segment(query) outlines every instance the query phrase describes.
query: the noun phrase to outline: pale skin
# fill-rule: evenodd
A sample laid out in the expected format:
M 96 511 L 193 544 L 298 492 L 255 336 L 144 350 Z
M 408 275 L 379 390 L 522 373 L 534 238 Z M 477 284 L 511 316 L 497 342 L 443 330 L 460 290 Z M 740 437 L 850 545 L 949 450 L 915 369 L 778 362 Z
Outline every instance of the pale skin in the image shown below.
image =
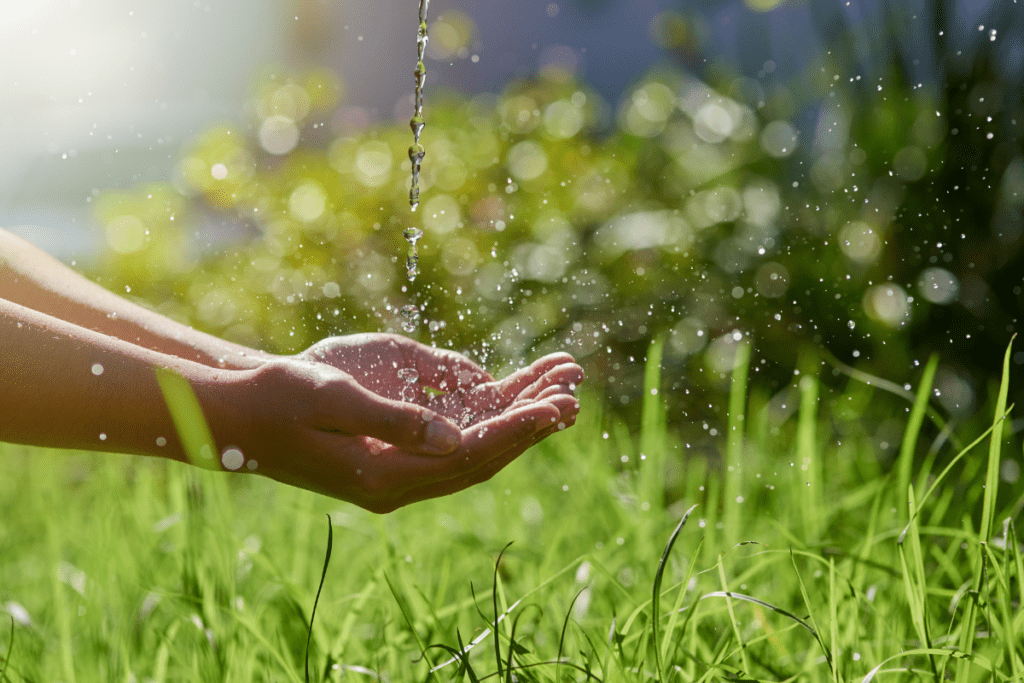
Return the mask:
M 32 245 L 0 228 L 0 441 L 43 446 L 187 459 L 157 381 L 156 368 L 169 368 L 188 380 L 201 405 L 219 453 L 233 448 L 245 455 L 241 472 L 252 471 L 383 513 L 420 500 L 447 495 L 489 479 L 536 442 L 573 424 L 580 408 L 573 392 L 583 380 L 583 370 L 565 352 L 546 356 L 500 380 L 457 352 L 429 347 L 393 334 L 362 334 L 324 339 L 296 356 L 276 356 L 204 334 L 121 298 L 84 278 Z M 409 400 L 402 400 L 407 384 L 397 372 L 401 369 L 415 369 L 419 376 Z

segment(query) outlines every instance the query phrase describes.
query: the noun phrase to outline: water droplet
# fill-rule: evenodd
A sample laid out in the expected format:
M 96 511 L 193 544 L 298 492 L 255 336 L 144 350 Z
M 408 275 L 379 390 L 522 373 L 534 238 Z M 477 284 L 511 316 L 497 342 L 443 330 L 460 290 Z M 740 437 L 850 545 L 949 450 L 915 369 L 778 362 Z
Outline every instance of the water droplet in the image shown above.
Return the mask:
M 415 227 L 409 227 L 404 231 L 403 235 L 406 240 L 411 244 L 409 245 L 415 246 L 417 241 L 422 238 L 423 234 L 422 230 Z
M 406 265 L 408 281 L 413 282 L 419 273 L 418 266 L 418 252 L 416 244 L 423 235 L 423 231 L 415 227 L 408 227 L 403 234 L 410 246 L 407 254 Z
M 418 141 L 425 123 L 424 119 L 421 115 L 415 114 L 410 121 L 410 127 L 414 136 L 414 140 Z
M 409 156 L 411 164 L 411 170 L 412 176 L 410 190 L 410 208 L 415 211 L 419 203 L 419 178 L 422 162 L 425 155 L 425 148 L 416 141 L 409 149 Z
M 418 371 L 412 368 L 402 368 L 398 370 L 398 377 L 406 383 L 402 390 L 402 399 L 407 402 L 412 402 L 416 396 L 416 390 L 415 386 L 419 376 Z
M 400 314 L 403 319 L 402 326 L 407 333 L 415 332 L 419 322 L 420 316 L 420 309 L 415 305 L 411 304 L 407 304 L 400 309 Z

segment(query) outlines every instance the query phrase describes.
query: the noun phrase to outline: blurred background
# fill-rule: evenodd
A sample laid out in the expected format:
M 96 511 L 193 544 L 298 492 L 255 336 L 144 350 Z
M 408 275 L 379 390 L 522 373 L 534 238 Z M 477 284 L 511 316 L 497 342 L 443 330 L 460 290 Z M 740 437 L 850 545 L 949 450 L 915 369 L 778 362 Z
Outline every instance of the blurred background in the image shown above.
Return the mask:
M 1013 0 L 739 0 L 695 3 L 678 0 L 525 0 L 500 5 L 431 1 L 422 209 L 411 215 L 407 201 L 417 5 L 413 0 L 346 0 L 173 2 L 142 6 L 119 0 L 47 0 L 7 9 L 0 18 L 0 225 L 77 264 L 110 288 L 215 334 L 279 352 L 294 352 L 330 333 L 399 329 L 397 309 L 410 301 L 424 308 L 421 341 L 455 347 L 496 368 L 557 348 L 580 357 L 606 406 L 629 417 L 639 405 L 643 360 L 653 338 L 665 340 L 665 398 L 671 421 L 712 453 L 738 343 L 751 344 L 755 379 L 774 424 L 783 425 L 795 408 L 794 370 L 816 370 L 842 384 L 854 371 L 876 375 L 889 394 L 906 395 L 931 352 L 942 356 L 934 400 L 951 421 L 969 420 L 985 403 L 1022 309 L 1024 14 Z M 881 459 L 893 457 L 901 428 L 890 406 L 863 400 Z M 420 279 L 407 288 L 401 231 L 412 223 L 423 229 Z
M 53 251 L 69 255 L 102 247 L 85 200 L 95 190 L 169 178 L 179 146 L 214 122 L 240 119 L 251 87 L 265 66 L 272 64 L 285 68 L 329 67 L 342 78 L 344 94 L 335 127 L 407 120 L 413 77 L 417 9 L 415 0 L 311 0 L 256 3 L 234 0 L 205 3 L 171 2 L 148 6 L 122 0 L 44 0 L 5 10 L 0 20 L 0 80 L 5 90 L 0 103 L 0 141 L 7 160 L 0 170 L 0 222 L 43 243 Z M 428 86 L 453 88 L 465 93 L 500 92 L 510 81 L 535 74 L 544 63 L 559 62 L 595 77 L 594 84 L 613 101 L 641 71 L 665 55 L 649 37 L 650 22 L 669 2 L 576 3 L 526 2 L 482 9 L 434 0 L 430 16 L 436 20 L 447 12 L 451 21 L 435 27 Z

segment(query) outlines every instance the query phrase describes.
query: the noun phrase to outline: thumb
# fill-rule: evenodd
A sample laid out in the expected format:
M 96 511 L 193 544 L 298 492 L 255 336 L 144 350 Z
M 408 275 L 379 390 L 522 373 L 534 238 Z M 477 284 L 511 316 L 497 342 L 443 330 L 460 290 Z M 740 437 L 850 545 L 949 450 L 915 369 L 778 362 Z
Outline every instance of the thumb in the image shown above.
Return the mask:
M 334 396 L 330 402 L 335 408 L 332 415 L 327 416 L 329 429 L 352 435 L 368 436 L 409 451 L 432 455 L 446 455 L 457 449 L 461 443 L 461 429 L 453 422 L 431 410 L 415 403 L 393 400 L 379 395 L 354 382 L 348 383 L 342 391 L 346 396 Z

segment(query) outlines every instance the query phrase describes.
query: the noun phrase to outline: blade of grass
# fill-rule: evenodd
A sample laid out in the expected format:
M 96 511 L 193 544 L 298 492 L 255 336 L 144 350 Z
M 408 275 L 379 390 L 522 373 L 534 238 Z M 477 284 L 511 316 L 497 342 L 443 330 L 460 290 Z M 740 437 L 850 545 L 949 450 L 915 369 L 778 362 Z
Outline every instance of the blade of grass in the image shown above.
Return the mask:
M 1010 405 L 1003 413 L 998 423 L 988 427 L 986 430 L 973 441 L 965 447 L 955 456 L 950 461 L 939 475 L 935 479 L 922 498 L 920 503 L 917 509 L 920 510 L 925 502 L 938 487 L 956 464 L 962 459 L 977 445 L 991 434 L 1012 409 L 1014 405 Z
M 723 564 L 719 555 L 718 567 L 718 572 L 725 598 L 731 626 L 741 657 L 743 670 L 748 676 L 751 670 L 749 659 L 743 639 L 740 632 L 726 578 Z
M 661 372 L 661 362 L 665 338 L 657 336 L 648 349 L 644 375 L 644 384 L 641 415 L 640 452 L 644 458 L 640 471 L 639 489 L 641 508 L 643 503 L 649 504 L 644 524 L 647 533 L 641 534 L 642 544 L 649 544 L 654 535 L 653 522 L 660 519 L 664 508 L 665 468 L 665 416 L 664 399 L 660 396 Z M 641 556 L 651 556 L 654 551 L 654 547 L 640 547 Z
M 503 670 L 502 666 L 499 630 L 499 613 L 498 609 L 499 583 L 499 569 L 501 560 L 505 552 L 513 542 L 509 542 L 500 551 L 495 563 L 493 575 L 492 598 L 492 603 L 494 619 L 493 625 L 495 654 L 497 665 L 497 674 L 500 680 Z M 506 602 L 503 590 L 501 590 L 503 607 L 505 606 Z
M 724 526 L 723 534 L 725 547 L 732 547 L 740 540 L 739 535 L 742 511 L 738 502 L 739 497 L 742 493 L 742 483 L 744 478 L 743 455 L 744 426 L 748 371 L 750 356 L 750 345 L 741 342 L 737 344 L 729 396 L 728 430 L 726 452 L 726 466 L 723 471 L 725 489 L 723 522 Z
M 961 623 L 960 642 L 959 650 L 965 654 L 973 654 L 976 640 L 978 636 L 976 625 L 979 611 L 984 608 L 982 591 L 987 574 L 987 567 L 988 555 L 979 549 L 977 553 L 968 553 L 968 561 L 976 566 L 969 583 L 969 588 L 964 592 L 962 597 L 966 598 L 966 606 L 964 610 L 964 617 Z M 960 683 L 965 683 L 970 681 L 968 665 L 963 661 L 956 661 L 957 665 L 954 680 Z M 963 523 L 967 531 L 971 531 L 971 520 L 966 514 Z M 972 532 L 971 537 L 975 538 Z
M 61 541 L 58 537 L 59 524 L 52 522 L 46 526 L 50 558 L 51 587 L 59 642 L 59 651 L 63 677 L 70 683 L 75 683 L 74 648 L 72 632 L 72 626 L 69 616 L 70 607 L 65 596 L 68 589 L 61 580 Z M 50 500 L 49 509 L 58 509 L 51 496 L 47 496 Z
M 1020 641 L 1019 637 L 1014 637 L 1013 609 L 1010 603 L 1010 595 L 1008 553 L 1004 552 L 1004 564 L 1002 568 L 991 544 L 986 544 L 982 547 L 989 560 L 988 564 L 996 578 L 996 586 L 998 590 L 998 596 L 990 598 L 990 602 L 994 602 L 998 604 L 1001 619 L 990 621 L 991 628 L 1000 625 L 1003 633 L 1002 639 L 1007 651 L 1007 658 L 1014 678 L 1021 674 L 1021 667 L 1016 649 Z
M 174 641 L 181 623 L 180 621 L 173 621 L 164 633 L 154 658 L 155 662 L 153 669 L 152 680 L 156 683 L 165 683 L 170 659 L 170 646 Z
M 835 664 L 832 668 L 832 672 L 833 683 L 839 683 L 839 658 L 838 615 L 838 603 L 836 587 L 836 580 L 835 563 L 834 558 L 829 557 L 829 598 L 830 620 L 830 638 L 832 654 L 831 656 L 832 660 Z
M 351 633 L 355 625 L 357 619 L 362 613 L 370 596 L 376 588 L 377 582 L 376 578 L 371 578 L 356 595 L 357 597 L 353 606 L 346 611 L 345 618 L 332 643 L 332 652 L 339 652 L 344 644 L 348 642 Z
M 173 369 L 157 367 L 154 372 L 187 457 L 191 465 L 205 469 L 218 469 L 212 434 L 206 422 L 197 397 L 186 379 Z
M 986 475 L 979 539 L 981 543 L 987 543 L 990 538 L 999 480 L 999 471 L 1004 417 L 1007 411 L 1006 407 L 1008 392 L 1010 362 L 1013 338 L 1012 337 L 1004 355 L 1003 369 L 991 432 L 988 465 Z M 960 650 L 969 655 L 973 652 L 977 614 L 974 600 L 970 600 L 968 604 L 961 634 Z M 958 662 L 956 677 L 958 681 L 967 680 L 967 662 Z M 978 571 L 975 575 L 972 587 L 974 595 L 979 595 L 982 579 L 982 572 Z M 984 554 L 979 548 L 974 554 L 980 560 L 984 560 Z
M 786 618 L 791 620 L 811 633 L 823 648 L 825 647 L 813 625 L 809 623 L 805 620 L 786 610 L 777 606 L 752 596 L 731 591 L 714 591 L 701 595 L 697 601 L 713 597 L 731 598 L 752 603 L 773 611 Z
M 412 614 L 410 609 L 386 572 L 384 572 L 384 578 L 403 616 L 406 621 L 419 648 L 422 656 L 429 666 L 433 664 L 427 654 L 427 649 L 416 628 Z M 429 670 L 428 677 L 428 681 L 432 676 L 435 670 L 433 667 Z
M 670 554 L 679 534 L 697 505 L 695 504 L 686 511 L 670 537 L 665 547 L 654 577 L 652 601 L 652 637 L 655 653 L 655 661 L 657 676 L 659 681 L 663 680 L 663 674 L 660 644 L 658 634 L 659 611 L 661 588 L 665 568 Z
M 469 661 L 468 649 L 463 644 L 461 633 L 457 630 L 457 640 L 459 647 L 459 652 L 461 653 L 460 670 L 465 672 L 469 677 L 471 683 L 479 683 L 479 680 L 474 671 Z
M 459 652 L 468 656 L 469 651 L 492 635 L 492 628 L 489 627 L 484 629 L 481 633 L 462 649 Z M 515 610 L 529 594 L 528 593 L 507 608 L 507 610 L 500 615 L 497 620 L 499 623 Z M 451 664 L 456 661 L 460 661 L 458 657 L 453 657 L 452 659 L 435 666 L 430 671 L 432 673 Z
M 1024 606 L 1024 555 L 1017 539 L 1014 521 L 1011 519 L 1009 523 L 1009 537 L 1007 540 L 1008 550 L 1012 550 L 1014 557 L 1016 569 L 1018 593 L 1017 601 L 1019 605 Z
M 810 621 L 813 627 L 812 632 L 824 652 L 828 664 L 831 670 L 835 665 L 832 659 L 830 651 L 820 636 L 820 629 L 814 616 L 814 612 L 803 580 L 795 561 L 795 556 L 791 550 L 790 555 L 791 561 L 805 606 L 807 608 Z
M 878 388 L 913 402 L 915 398 L 914 394 L 898 384 L 880 377 L 868 373 L 843 363 L 825 349 L 818 349 L 826 361 L 835 368 L 852 379 L 859 381 L 869 386 Z M 948 437 L 953 447 L 958 449 L 962 447 L 956 435 L 949 431 L 947 423 L 935 408 L 928 407 L 925 412 L 931 422 L 942 432 L 948 432 Z
M 929 400 L 939 359 L 938 353 L 933 353 L 930 357 L 925 366 L 918 391 L 906 425 L 900 451 L 898 457 L 898 467 L 897 490 L 899 497 L 897 508 L 901 517 L 907 522 L 910 516 L 904 516 L 907 512 L 907 492 L 910 482 L 917 442 L 919 437 Z M 921 477 L 919 481 L 923 482 L 926 477 Z
M 674 643 L 673 634 L 675 630 L 686 594 L 695 571 L 697 561 L 699 556 L 700 544 L 704 542 L 701 538 L 693 552 L 686 574 L 681 582 L 673 608 L 663 637 L 662 652 L 662 660 L 667 659 L 670 646 Z
M 866 674 L 860 683 L 870 683 L 886 664 L 901 658 L 919 656 L 944 657 L 977 666 L 991 673 L 997 672 L 992 663 L 986 656 L 970 654 L 955 650 L 932 648 L 918 648 L 901 652 L 884 660 Z M 891 670 L 902 672 L 907 669 Z
M 326 577 L 327 571 L 332 554 L 333 544 L 333 530 L 330 515 L 327 515 L 328 521 L 328 533 L 327 544 L 321 578 L 310 617 L 305 654 L 305 677 L 306 683 L 310 683 L 309 668 L 309 651 L 314 621 L 319 600 Z
M 539 612 L 542 612 L 541 608 L 536 605 L 526 605 L 512 621 L 509 637 L 509 643 L 507 659 L 505 670 L 506 679 L 505 683 L 513 683 L 514 679 L 513 672 L 520 668 L 525 668 L 529 666 L 533 666 L 536 662 L 524 662 L 520 660 L 523 656 L 531 654 L 529 650 L 515 639 L 516 633 L 520 619 L 526 615 L 528 610 L 532 607 Z M 516 660 L 517 654 L 520 659 Z
M 794 484 L 802 491 L 803 519 L 807 531 L 805 535 L 808 542 L 814 542 L 817 537 L 821 510 L 823 509 L 821 495 L 821 467 L 818 450 L 816 446 L 816 427 L 817 423 L 819 386 L 817 375 L 818 359 L 806 351 L 800 362 L 802 375 L 799 381 L 800 401 L 797 429 L 797 449 L 798 465 L 795 469 Z
M 562 628 L 556 657 L 555 676 L 556 681 L 560 680 L 558 674 L 559 666 L 561 663 L 565 637 L 572 612 L 576 602 L 586 589 L 586 586 L 578 591 L 571 602 L 564 619 Z M 511 662 L 511 653 L 510 660 Z
M 923 647 L 931 648 L 933 644 L 930 632 L 927 611 L 927 584 L 920 543 L 919 531 L 916 518 L 915 500 L 912 487 L 908 483 L 908 514 L 911 520 L 897 541 L 897 546 L 903 574 L 904 588 L 912 624 Z M 938 676 L 938 672 L 934 658 L 929 658 L 933 675 Z M 904 543 L 909 538 L 909 547 L 910 561 L 908 561 Z
M 991 538 L 999 480 L 999 474 L 1003 429 L 1004 425 L 1002 417 L 1006 410 L 1008 392 L 1010 363 L 1013 338 L 1004 353 L 1001 380 L 993 424 L 993 430 L 990 442 L 988 466 L 986 475 L 980 534 L 981 540 L 986 542 Z
M 6 680 L 6 674 L 11 658 L 13 651 L 15 625 L 15 621 L 13 615 L 10 618 L 11 625 L 9 641 L 5 652 L 5 656 L 3 659 L 3 666 L 0 670 L 0 682 Z

